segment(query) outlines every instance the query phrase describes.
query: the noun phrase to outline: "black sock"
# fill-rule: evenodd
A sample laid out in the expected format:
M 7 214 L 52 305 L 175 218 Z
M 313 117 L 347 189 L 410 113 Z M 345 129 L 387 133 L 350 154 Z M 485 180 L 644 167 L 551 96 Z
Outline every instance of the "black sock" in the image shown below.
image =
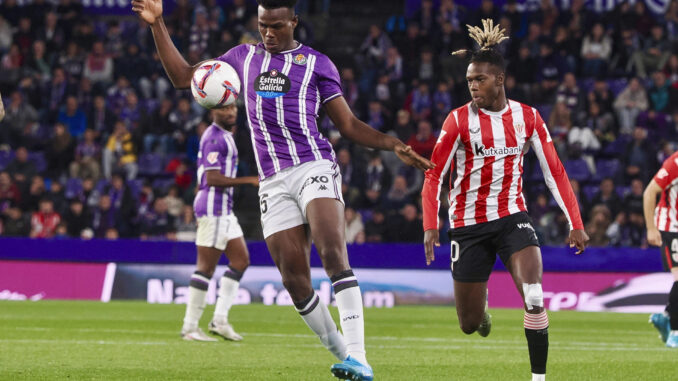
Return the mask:
M 532 373 L 539 374 L 546 374 L 546 366 L 548 354 L 548 328 L 538 330 L 534 330 L 525 328 L 525 335 L 527 340 Z
M 666 309 L 669 315 L 670 319 L 671 330 L 678 330 L 678 281 L 675 281 L 670 291 L 669 296 L 669 302 Z

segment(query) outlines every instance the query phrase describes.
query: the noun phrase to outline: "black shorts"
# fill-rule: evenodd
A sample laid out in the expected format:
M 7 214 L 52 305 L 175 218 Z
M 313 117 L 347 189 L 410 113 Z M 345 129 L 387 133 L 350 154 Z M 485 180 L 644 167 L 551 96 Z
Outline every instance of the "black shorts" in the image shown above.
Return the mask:
M 520 212 L 496 220 L 471 226 L 452 229 L 448 233 L 451 240 L 451 267 L 454 280 L 464 282 L 486 282 L 496 261 L 496 255 L 498 254 L 505 266 L 512 254 L 528 246 L 540 246 L 530 217 L 524 212 Z
M 674 267 L 678 266 L 678 233 L 660 231 L 662 242 L 661 252 L 662 262 L 665 270 L 669 271 Z

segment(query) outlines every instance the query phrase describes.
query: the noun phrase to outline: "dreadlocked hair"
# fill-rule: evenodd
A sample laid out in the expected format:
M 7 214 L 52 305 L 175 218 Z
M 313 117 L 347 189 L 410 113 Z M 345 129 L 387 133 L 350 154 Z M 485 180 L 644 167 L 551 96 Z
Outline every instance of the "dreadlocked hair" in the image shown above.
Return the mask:
M 510 37 L 505 35 L 505 30 L 494 24 L 492 19 L 482 19 L 483 29 L 476 26 L 467 25 L 469 32 L 469 36 L 479 45 L 480 49 L 474 51 L 467 49 L 458 50 L 451 53 L 452 55 L 465 57 L 471 54 L 471 62 L 486 62 L 504 69 L 505 66 L 503 57 L 494 47 Z
M 296 6 L 297 0 L 257 0 L 258 5 L 262 6 L 265 9 L 288 8 L 292 9 Z

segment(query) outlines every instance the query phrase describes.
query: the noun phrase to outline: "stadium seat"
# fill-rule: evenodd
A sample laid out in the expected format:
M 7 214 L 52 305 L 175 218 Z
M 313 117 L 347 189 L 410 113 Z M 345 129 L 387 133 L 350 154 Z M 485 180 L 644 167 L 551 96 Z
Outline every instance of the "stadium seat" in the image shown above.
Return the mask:
M 13 159 L 14 155 L 12 151 L 8 150 L 0 150 L 0 171 L 5 170 L 5 169 Z
M 28 160 L 32 162 L 35 166 L 37 171 L 41 173 L 45 171 L 47 167 L 47 163 L 44 152 L 31 152 L 28 156 Z
M 564 162 L 564 166 L 567 173 L 570 178 L 578 180 L 580 182 L 584 182 L 589 180 L 592 176 L 591 172 L 586 161 L 583 159 L 575 159 L 571 160 L 567 160 Z
M 132 180 L 128 180 L 127 183 L 126 183 L 133 197 L 138 200 L 141 189 L 143 184 L 143 180 L 141 179 L 134 179 Z
M 613 158 L 618 158 L 626 152 L 627 146 L 631 139 L 631 138 L 626 135 L 619 135 L 617 139 L 609 143 L 605 147 L 601 152 L 601 156 Z
M 583 194 L 586 198 L 589 201 L 593 199 L 598 191 L 599 191 L 599 186 L 597 185 L 585 185 L 582 189 Z
M 144 176 L 156 176 L 162 174 L 164 169 L 164 165 L 165 161 L 163 156 L 153 153 L 143 153 L 139 158 L 138 164 L 139 170 L 139 175 Z
M 596 161 L 596 173 L 593 178 L 594 181 L 600 181 L 604 178 L 608 177 L 614 180 L 619 172 L 621 166 L 619 160 L 609 159 L 601 159 Z
M 82 188 L 82 183 L 80 179 L 78 178 L 71 178 L 66 181 L 65 188 L 65 197 L 68 199 L 72 199 L 76 197 L 80 192 Z
M 175 179 L 173 178 L 158 178 L 154 180 L 153 179 L 152 185 L 153 189 L 162 193 L 166 193 L 169 188 L 169 187 L 175 183 Z
M 619 197 L 622 199 L 629 193 L 630 193 L 631 187 L 629 186 L 619 186 L 619 185 L 615 187 L 615 189 Z
M 616 79 L 608 81 L 608 85 L 610 90 L 612 91 L 615 96 L 617 96 L 625 89 L 628 84 L 628 80 L 625 78 L 619 78 L 621 79 Z

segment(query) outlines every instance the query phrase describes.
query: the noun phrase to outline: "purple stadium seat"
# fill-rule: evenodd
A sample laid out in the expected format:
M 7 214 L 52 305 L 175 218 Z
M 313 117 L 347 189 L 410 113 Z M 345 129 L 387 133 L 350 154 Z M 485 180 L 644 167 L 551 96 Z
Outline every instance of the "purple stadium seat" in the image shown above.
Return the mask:
M 162 174 L 164 169 L 164 165 L 165 161 L 162 155 L 151 153 L 145 153 L 140 156 L 138 163 L 139 170 L 139 174 L 143 176 L 154 176 Z
M 616 79 L 608 81 L 608 85 L 610 89 L 614 94 L 616 96 L 618 96 L 624 89 L 628 85 L 628 81 L 625 77 L 620 79 Z
M 45 171 L 47 167 L 47 162 L 45 156 L 43 152 L 31 152 L 28 156 L 28 160 L 32 161 L 35 166 L 37 171 L 41 173 Z
M 158 178 L 153 181 L 152 185 L 153 189 L 159 191 L 163 193 L 167 191 L 175 182 L 175 178 Z
M 4 170 L 14 158 L 14 155 L 12 151 L 6 150 L 0 150 L 0 171 Z
M 626 194 L 630 193 L 631 186 L 616 186 L 615 189 L 619 197 L 622 199 L 626 196 Z
M 582 188 L 582 192 L 586 198 L 589 201 L 593 199 L 593 198 L 599 190 L 599 186 L 597 185 L 587 185 Z
M 631 139 L 631 138 L 625 135 L 620 135 L 617 139 L 611 142 L 602 150 L 601 154 L 606 157 L 617 158 L 624 154 L 627 146 Z
M 621 166 L 618 160 L 611 159 L 607 160 L 603 159 L 596 160 L 596 174 L 594 177 L 594 181 L 600 181 L 604 178 L 608 177 L 614 179 L 618 173 Z
M 76 197 L 80 192 L 82 188 L 82 183 L 80 179 L 78 178 L 72 178 L 68 179 L 65 185 L 65 196 L 67 199 L 71 199 Z
M 584 182 L 590 179 L 592 175 L 586 161 L 582 159 L 576 159 L 572 160 L 567 160 L 564 162 L 564 166 L 569 178 L 575 179 L 580 182 Z
M 537 105 L 536 108 L 540 114 L 543 120 L 548 123 L 549 118 L 551 111 L 552 113 L 553 106 L 550 104 L 540 104 L 542 105 Z
M 100 179 L 95 186 L 95 189 L 100 193 L 102 193 L 105 187 L 109 185 L 109 181 L 105 179 Z
M 131 192 L 133 197 L 136 199 L 138 199 L 143 184 L 143 180 L 139 179 L 132 179 L 134 180 L 129 180 L 127 181 L 127 185 Z

